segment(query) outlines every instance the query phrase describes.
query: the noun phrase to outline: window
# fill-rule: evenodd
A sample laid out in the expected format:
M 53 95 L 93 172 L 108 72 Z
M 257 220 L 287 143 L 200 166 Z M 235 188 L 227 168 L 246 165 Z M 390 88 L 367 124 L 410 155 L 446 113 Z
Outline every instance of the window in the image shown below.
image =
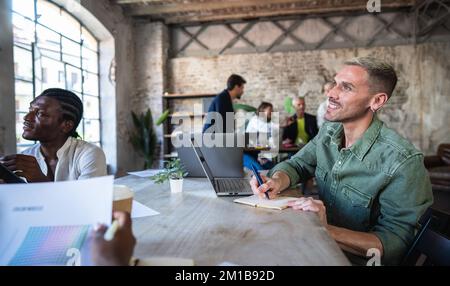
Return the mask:
M 77 130 L 82 139 L 95 144 L 101 147 L 100 127 L 101 129 L 98 64 L 99 60 L 98 42 L 92 34 L 74 17 L 62 8 L 49 1 L 41 0 L 13 0 L 13 10 L 12 14 L 14 35 L 14 58 L 16 98 L 16 136 L 17 148 L 19 152 L 30 146 L 34 143 L 21 138 L 23 117 L 27 112 L 30 102 L 44 90 L 48 88 L 62 88 L 72 91 L 82 99 L 84 107 L 84 115 Z

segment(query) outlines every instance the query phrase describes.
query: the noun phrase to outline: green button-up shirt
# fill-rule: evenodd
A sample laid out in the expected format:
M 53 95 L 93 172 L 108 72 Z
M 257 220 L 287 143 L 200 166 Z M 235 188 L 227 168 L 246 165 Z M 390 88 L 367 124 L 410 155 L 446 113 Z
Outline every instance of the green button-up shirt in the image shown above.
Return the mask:
M 382 261 L 385 264 L 398 264 L 414 237 L 418 220 L 433 201 L 430 181 L 423 163 L 423 154 L 416 149 L 412 144 L 385 125 L 375 116 L 373 121 L 362 137 L 349 148 L 342 148 L 343 127 L 341 123 L 326 123 L 320 130 L 319 134 L 290 159 L 277 165 L 269 172 L 269 177 L 278 170 L 288 174 L 292 186 L 309 178 L 315 176 L 318 185 L 320 198 L 325 204 L 329 224 L 357 231 L 374 233 L 382 242 L 384 253 Z

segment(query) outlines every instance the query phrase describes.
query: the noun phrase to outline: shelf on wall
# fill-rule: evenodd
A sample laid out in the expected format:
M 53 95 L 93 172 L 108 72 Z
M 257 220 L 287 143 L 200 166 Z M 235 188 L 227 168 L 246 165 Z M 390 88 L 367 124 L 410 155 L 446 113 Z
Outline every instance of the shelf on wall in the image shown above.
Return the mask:
M 196 98 L 203 98 L 210 97 L 214 97 L 218 94 L 179 94 L 173 93 L 175 94 L 164 94 L 163 97 L 165 99 L 179 99 Z
M 206 93 L 202 94 L 196 93 L 187 93 L 183 94 L 175 93 L 170 94 L 166 93 L 162 95 L 163 106 L 163 110 L 171 109 L 171 112 L 168 117 L 177 119 L 184 118 L 189 118 L 194 119 L 194 123 L 196 126 L 196 119 L 202 118 L 206 116 L 206 113 L 199 114 L 195 114 L 191 110 L 181 111 L 175 111 L 174 105 L 180 105 L 184 106 L 184 102 L 179 102 L 177 101 L 171 104 L 170 101 L 173 100 L 193 100 L 205 98 L 214 98 L 217 94 Z M 177 157 L 177 155 L 174 156 L 173 152 L 173 148 L 171 140 L 175 135 L 171 134 L 174 126 L 177 126 L 177 124 L 171 124 L 171 120 L 164 120 L 163 127 L 163 148 L 164 158 L 170 158 Z
M 207 114 L 206 113 L 198 114 L 191 113 L 187 113 L 181 114 L 183 113 L 176 114 L 178 113 L 172 113 L 174 114 L 169 114 L 169 117 L 177 118 L 190 117 L 203 117 Z

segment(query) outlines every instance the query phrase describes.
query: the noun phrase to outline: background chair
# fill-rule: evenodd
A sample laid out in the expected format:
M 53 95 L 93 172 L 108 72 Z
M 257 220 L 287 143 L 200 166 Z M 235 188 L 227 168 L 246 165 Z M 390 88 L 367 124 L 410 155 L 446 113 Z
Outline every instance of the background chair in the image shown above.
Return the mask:
M 437 155 L 429 156 L 425 156 L 424 161 L 425 167 L 428 169 L 433 190 L 444 191 L 450 191 L 450 144 L 440 144 L 438 147 Z
M 428 170 L 432 187 L 434 199 L 434 202 L 432 206 L 433 209 L 450 215 L 450 144 L 440 144 L 438 147 L 437 155 L 431 156 L 425 156 L 424 161 L 425 166 Z M 447 234 L 450 231 L 450 227 L 449 225 Z
M 442 226 L 442 218 L 447 218 L 446 214 L 438 213 L 430 209 L 422 218 L 422 225 L 421 229 L 416 236 L 401 265 L 418 266 L 450 266 L 450 239 L 436 230 Z

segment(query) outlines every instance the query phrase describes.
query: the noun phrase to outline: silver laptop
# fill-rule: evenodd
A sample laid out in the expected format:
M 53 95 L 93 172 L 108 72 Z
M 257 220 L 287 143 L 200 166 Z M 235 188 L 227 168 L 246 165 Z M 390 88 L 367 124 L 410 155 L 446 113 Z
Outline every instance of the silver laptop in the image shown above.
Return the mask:
M 200 147 L 196 146 L 195 140 L 191 140 L 192 147 L 199 162 L 206 176 L 211 183 L 215 191 L 217 196 L 240 196 L 253 195 L 250 185 L 249 180 L 243 177 L 237 178 L 230 178 L 222 177 L 218 178 L 214 176 Z
M 214 177 L 239 178 L 244 177 L 243 166 L 243 147 L 209 147 L 203 146 L 199 147 L 211 170 Z M 183 146 L 176 149 L 181 162 L 188 173 L 188 177 L 205 177 L 205 173 L 200 162 L 199 162 L 192 146 Z

